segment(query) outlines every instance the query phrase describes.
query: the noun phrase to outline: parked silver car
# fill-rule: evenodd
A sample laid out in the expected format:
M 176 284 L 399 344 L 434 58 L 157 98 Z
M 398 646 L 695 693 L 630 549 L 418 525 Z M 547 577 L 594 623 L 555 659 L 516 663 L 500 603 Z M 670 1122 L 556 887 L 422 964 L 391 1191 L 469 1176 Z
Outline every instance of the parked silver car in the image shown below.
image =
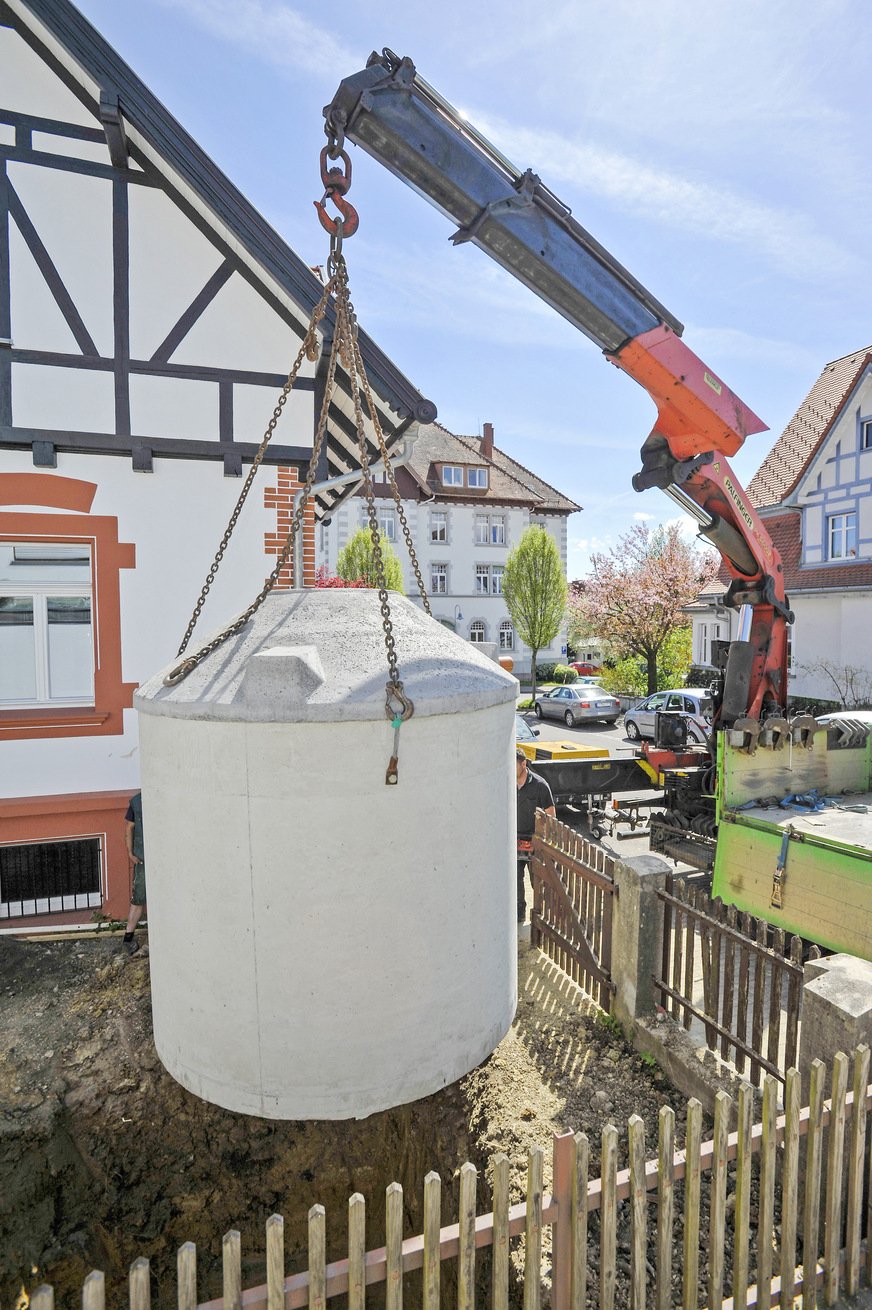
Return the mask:
M 535 712 L 539 718 L 553 718 L 562 720 L 569 728 L 580 722 L 601 721 L 613 724 L 620 713 L 620 702 L 597 686 L 590 684 L 557 687 L 535 700 Z
M 653 739 L 655 730 L 655 717 L 657 712 L 679 713 L 688 720 L 688 741 L 704 745 L 711 728 L 713 705 L 710 692 L 706 689 L 685 688 L 654 693 L 634 709 L 626 711 L 624 723 L 626 734 L 631 740 L 636 741 L 644 737 Z

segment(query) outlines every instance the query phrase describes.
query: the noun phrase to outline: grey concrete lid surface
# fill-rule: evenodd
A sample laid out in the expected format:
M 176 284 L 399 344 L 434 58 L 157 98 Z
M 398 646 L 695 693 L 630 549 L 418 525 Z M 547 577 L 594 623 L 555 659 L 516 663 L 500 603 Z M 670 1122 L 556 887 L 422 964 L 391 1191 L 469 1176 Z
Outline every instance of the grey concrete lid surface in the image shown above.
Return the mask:
M 384 719 L 388 666 L 378 592 L 366 589 L 313 589 L 304 592 L 273 592 L 241 632 L 224 642 L 175 687 L 165 687 L 162 678 L 178 659 L 145 682 L 134 695 L 134 707 L 141 713 L 189 719 L 282 722 L 352 721 Z M 405 598 L 391 592 L 390 609 L 400 677 L 418 717 L 471 711 L 516 701 L 518 681 L 495 662 Z

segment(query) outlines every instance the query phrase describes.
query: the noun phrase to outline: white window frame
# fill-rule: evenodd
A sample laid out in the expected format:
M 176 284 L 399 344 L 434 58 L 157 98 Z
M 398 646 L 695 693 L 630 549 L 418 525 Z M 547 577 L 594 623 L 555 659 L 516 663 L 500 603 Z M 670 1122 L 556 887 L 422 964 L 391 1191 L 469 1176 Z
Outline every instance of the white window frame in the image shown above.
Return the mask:
M 442 465 L 442 485 L 447 487 L 464 486 L 464 466 Z
M 448 516 L 447 511 L 431 511 L 430 530 L 430 539 L 431 543 L 442 544 L 447 544 L 448 540 Z M 443 535 L 438 535 L 441 528 Z
M 491 595 L 503 595 L 503 588 L 505 569 L 505 565 L 491 565 Z
M 506 542 L 506 524 L 504 515 L 492 515 L 490 521 L 490 544 L 503 546 Z
M 377 510 L 377 515 L 379 531 L 389 542 L 394 543 L 397 539 L 397 525 L 396 512 L 392 506 L 387 506 L 383 507 L 379 506 Z
M 860 419 L 860 450 L 872 449 L 872 418 Z
M 467 471 L 467 484 L 470 488 L 483 489 L 487 489 L 489 484 L 488 472 L 488 468 L 469 468 Z
M 448 595 L 448 571 L 449 567 L 447 562 L 431 562 L 430 568 L 431 592 L 432 595 Z M 444 582 L 444 587 L 437 587 L 436 582 L 437 577 Z
M 472 644 L 480 644 L 486 642 L 486 626 L 483 620 L 477 619 L 470 622 L 469 639 Z
M 490 594 L 490 565 L 475 565 L 475 585 L 474 594 L 486 596 Z
M 837 514 L 829 515 L 827 519 L 828 560 L 848 560 L 857 558 L 857 511 L 844 511 Z M 848 547 L 848 539 L 849 533 L 853 533 L 854 545 L 853 550 L 849 552 Z M 834 543 L 837 533 L 840 540 L 840 552 L 835 554 Z
M 86 583 L 81 581 L 62 582 L 55 580 L 40 582 L 36 580 L 0 584 L 0 591 L 4 596 L 33 598 L 34 657 L 36 698 L 0 699 L 0 708 L 36 708 L 50 706 L 93 706 L 95 702 L 94 677 L 95 668 L 94 639 L 96 628 L 93 575 L 93 557 L 88 562 L 90 581 Z M 48 599 L 55 597 L 87 598 L 90 604 L 91 662 L 91 692 L 84 696 L 68 697 L 50 696 Z M 31 549 L 40 543 L 20 543 L 26 549 Z M 52 549 L 49 542 L 45 549 Z M 14 547 L 15 543 L 5 543 Z
M 500 650 L 510 651 L 515 649 L 515 632 L 514 625 L 511 620 L 503 620 L 499 626 L 499 635 L 498 637 Z M 505 640 L 508 636 L 509 640 Z

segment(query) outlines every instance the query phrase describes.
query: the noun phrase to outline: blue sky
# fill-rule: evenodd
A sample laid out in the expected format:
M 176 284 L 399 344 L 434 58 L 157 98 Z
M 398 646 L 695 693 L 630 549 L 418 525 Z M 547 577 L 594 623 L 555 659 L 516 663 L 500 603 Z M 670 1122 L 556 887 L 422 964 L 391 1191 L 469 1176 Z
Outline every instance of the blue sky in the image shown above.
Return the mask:
M 309 263 L 324 263 L 327 245 L 311 202 L 320 195 L 318 156 L 323 140 L 321 111 L 343 77 L 362 68 L 371 49 L 386 46 L 413 58 L 421 74 L 523 168 L 532 166 L 586 227 L 686 325 L 685 340 L 768 424 L 772 432 L 751 438 L 732 463 L 746 484 L 825 363 L 872 342 L 868 230 L 872 209 L 868 85 L 872 51 L 867 6 L 860 0 L 558 0 L 540 12 L 521 0 L 421 3 L 416 0 L 336 0 L 328 6 L 257 0 L 79 0 L 80 7 L 261 212 Z M 451 247 L 447 222 L 364 153 L 353 149 L 353 201 L 362 216 L 359 234 L 345 246 L 358 319 L 423 393 L 437 402 L 440 421 L 456 432 L 476 434 L 490 420 L 499 446 L 585 507 L 570 519 L 570 577 L 584 575 L 590 550 L 610 546 L 642 516 L 653 525 L 675 517 L 671 503 L 655 489 L 638 496 L 629 484 L 656 413 L 646 393 L 606 363 L 595 347 L 471 245 Z

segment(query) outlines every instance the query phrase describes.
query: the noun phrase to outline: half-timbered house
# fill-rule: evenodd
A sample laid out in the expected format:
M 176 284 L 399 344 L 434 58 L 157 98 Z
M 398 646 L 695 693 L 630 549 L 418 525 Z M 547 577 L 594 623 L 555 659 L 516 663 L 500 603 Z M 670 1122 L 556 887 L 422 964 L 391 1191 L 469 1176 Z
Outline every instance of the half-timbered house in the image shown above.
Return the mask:
M 90 920 L 95 911 L 122 917 L 129 899 L 129 874 L 123 836 L 127 797 L 138 788 L 137 731 L 131 696 L 138 683 L 172 658 L 322 288 L 319 278 L 281 239 L 68 0 L 0 0 L 0 922 L 3 931 Z M 199 636 L 245 606 L 260 589 L 286 536 L 293 499 L 312 454 L 315 419 L 323 398 L 327 351 L 318 362 L 304 362 L 197 628 Z M 393 443 L 436 412 L 363 332 L 360 340 L 384 428 Z M 317 479 L 324 481 L 351 472 L 359 462 L 347 379 L 340 373 Z M 352 484 L 320 492 L 308 521 L 302 572 L 313 580 L 315 521 L 354 490 Z

